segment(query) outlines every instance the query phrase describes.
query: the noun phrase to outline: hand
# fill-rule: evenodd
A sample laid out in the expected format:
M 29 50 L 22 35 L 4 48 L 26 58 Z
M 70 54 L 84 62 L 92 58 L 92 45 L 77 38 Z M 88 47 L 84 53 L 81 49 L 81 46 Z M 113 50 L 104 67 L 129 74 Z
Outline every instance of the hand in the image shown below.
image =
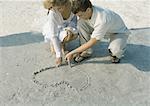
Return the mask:
M 74 35 L 73 34 L 72 31 L 68 30 L 65 31 L 67 31 L 67 35 L 70 36 Z
M 56 58 L 56 67 L 59 67 L 60 66 L 62 62 L 62 58 L 60 57 L 58 58 Z
M 64 38 L 64 42 L 69 42 L 71 39 L 73 35 L 73 34 L 70 30 L 66 30 L 67 34 L 68 35 Z
M 64 40 L 62 41 L 67 42 L 71 41 L 77 38 L 79 36 L 72 34 L 74 33 L 69 30 L 65 30 L 67 31 L 67 35 L 64 39 Z
M 66 53 L 65 59 L 71 61 L 73 57 L 73 55 L 70 51 L 67 55 Z

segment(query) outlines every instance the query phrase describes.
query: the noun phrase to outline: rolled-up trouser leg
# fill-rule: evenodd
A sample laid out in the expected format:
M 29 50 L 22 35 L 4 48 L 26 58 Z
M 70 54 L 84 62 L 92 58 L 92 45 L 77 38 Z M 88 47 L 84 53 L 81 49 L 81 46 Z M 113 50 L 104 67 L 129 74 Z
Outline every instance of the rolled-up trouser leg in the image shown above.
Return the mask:
M 114 34 L 110 35 L 110 43 L 108 49 L 111 51 L 112 55 L 112 56 L 116 56 L 117 58 L 121 58 L 122 57 L 125 50 L 127 44 L 127 40 L 129 35 L 123 34 Z
M 81 19 L 78 21 L 77 27 L 79 31 L 80 39 L 80 45 L 81 45 L 89 41 L 91 37 L 91 35 L 94 29 L 90 26 L 89 26 L 87 22 Z M 90 49 L 86 50 L 86 51 L 88 54 L 92 54 L 93 51 L 91 47 Z

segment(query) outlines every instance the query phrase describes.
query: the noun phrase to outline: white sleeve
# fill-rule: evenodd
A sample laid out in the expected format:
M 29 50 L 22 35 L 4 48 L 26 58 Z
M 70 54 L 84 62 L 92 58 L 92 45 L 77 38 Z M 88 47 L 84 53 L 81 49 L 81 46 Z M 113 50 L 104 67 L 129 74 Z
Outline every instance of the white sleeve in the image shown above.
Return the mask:
M 97 16 L 94 27 L 94 31 L 92 33 L 91 38 L 96 38 L 97 40 L 101 40 L 105 35 L 108 30 L 110 23 L 111 22 L 107 19 L 106 15 L 105 17 L 104 15 L 102 19 L 100 16 Z
M 54 37 L 51 37 L 51 41 L 53 45 L 54 49 L 56 53 L 56 56 L 57 58 L 62 57 L 61 48 L 61 43 L 56 36 L 52 36 Z
M 50 40 L 50 38 L 57 35 L 58 31 L 57 22 L 57 17 L 56 19 L 57 15 L 54 11 L 50 10 L 50 12 L 47 18 L 48 18 L 48 19 L 45 25 L 44 25 L 42 34 L 45 36 L 46 36 L 46 38 Z
M 107 24 L 99 25 L 101 24 L 97 25 L 94 27 L 94 31 L 92 33 L 91 38 L 96 38 L 97 40 L 101 40 L 105 35 L 108 29 L 108 25 Z
M 62 56 L 61 49 L 61 44 L 59 43 L 61 43 L 58 38 L 57 33 L 58 35 L 58 29 L 57 24 L 58 26 L 57 21 L 57 17 L 56 19 L 57 15 L 54 11 L 50 10 L 48 18 L 48 21 L 46 30 L 46 34 L 45 38 L 49 39 L 53 45 L 54 49 L 56 53 L 56 57 L 58 58 Z

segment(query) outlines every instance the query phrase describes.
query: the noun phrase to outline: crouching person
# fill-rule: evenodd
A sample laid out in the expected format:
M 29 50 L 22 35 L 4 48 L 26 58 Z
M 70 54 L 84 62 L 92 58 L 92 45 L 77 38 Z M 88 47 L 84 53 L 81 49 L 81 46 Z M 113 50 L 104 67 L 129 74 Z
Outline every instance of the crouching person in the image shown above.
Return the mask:
M 55 54 L 56 56 L 56 66 L 60 66 L 62 63 L 62 55 L 64 54 L 65 50 L 65 45 L 66 43 L 71 41 L 77 38 L 78 33 L 77 28 L 77 19 L 76 15 L 74 15 L 71 11 L 71 4 L 70 0 L 44 0 L 43 2 L 44 8 L 48 10 L 48 19 L 46 24 L 44 25 L 43 30 L 43 34 L 46 42 L 48 42 L 50 41 L 51 52 Z
M 91 56 L 92 52 L 93 52 L 91 48 L 97 41 L 101 41 L 103 37 L 104 38 L 110 39 L 108 50 L 110 54 L 112 63 L 119 63 L 121 58 L 122 57 L 125 50 L 126 45 L 128 37 L 128 36 L 130 33 L 130 32 L 119 15 L 112 11 L 107 9 L 103 9 L 103 8 L 92 5 L 90 1 L 88 0 L 73 0 L 72 12 L 81 18 L 80 19 L 78 22 L 77 26 L 80 33 L 80 36 L 81 46 L 70 52 L 66 55 L 66 59 L 70 60 L 72 59 L 74 54 L 80 54 L 79 56 L 74 59 L 76 60 L 74 61 L 79 62 Z

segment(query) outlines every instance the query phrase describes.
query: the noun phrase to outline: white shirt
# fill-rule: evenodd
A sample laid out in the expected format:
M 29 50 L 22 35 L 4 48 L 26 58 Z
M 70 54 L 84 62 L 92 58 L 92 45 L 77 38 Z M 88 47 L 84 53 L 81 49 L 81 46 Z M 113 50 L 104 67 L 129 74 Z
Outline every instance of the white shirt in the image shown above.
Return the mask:
M 101 8 L 99 7 L 93 6 L 93 13 L 91 19 L 87 20 L 87 22 L 88 22 L 90 26 L 94 28 L 94 31 L 92 33 L 91 38 L 96 38 L 98 40 L 102 39 L 105 35 L 108 35 L 112 33 L 130 33 L 129 30 L 128 30 L 120 16 L 114 12 L 110 10 Z
M 71 13 L 69 18 L 66 20 L 64 20 L 61 14 L 61 12 L 60 14 L 57 10 L 51 9 L 49 12 L 49 13 L 48 17 L 47 22 L 44 26 L 43 28 L 43 32 L 42 32 L 44 36 L 45 40 L 45 42 L 51 41 L 54 47 L 56 53 L 56 57 L 61 57 L 61 49 L 60 44 L 66 36 L 65 30 L 64 29 L 68 27 L 71 28 L 73 33 L 77 33 L 77 17 L 72 13 Z

